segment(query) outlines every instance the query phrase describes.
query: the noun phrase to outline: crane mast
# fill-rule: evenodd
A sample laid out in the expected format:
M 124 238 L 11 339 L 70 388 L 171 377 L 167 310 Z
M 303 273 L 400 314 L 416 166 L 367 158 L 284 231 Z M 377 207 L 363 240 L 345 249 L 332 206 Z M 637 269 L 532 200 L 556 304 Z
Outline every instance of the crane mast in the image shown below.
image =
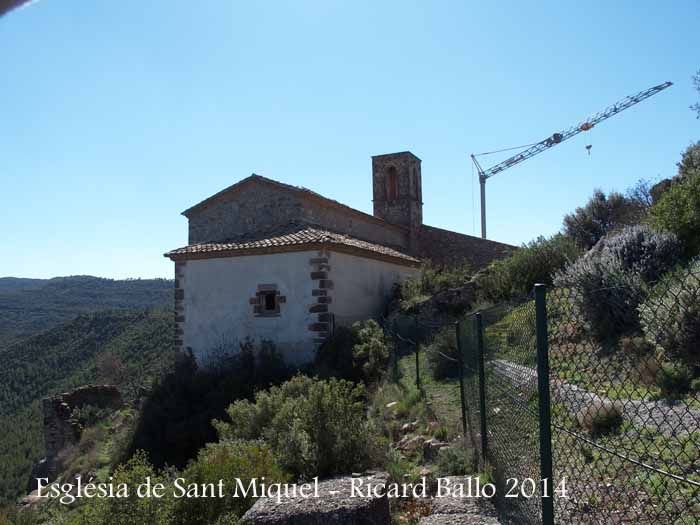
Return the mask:
M 599 123 L 658 93 L 671 86 L 673 82 L 665 82 L 623 99 L 578 124 L 529 146 L 523 151 L 485 170 L 480 165 L 476 157 L 485 154 L 471 155 L 472 160 L 479 176 L 481 209 L 481 237 L 486 239 L 486 206 L 485 189 L 486 181 L 491 177 L 532 157 L 583 132 L 591 129 Z

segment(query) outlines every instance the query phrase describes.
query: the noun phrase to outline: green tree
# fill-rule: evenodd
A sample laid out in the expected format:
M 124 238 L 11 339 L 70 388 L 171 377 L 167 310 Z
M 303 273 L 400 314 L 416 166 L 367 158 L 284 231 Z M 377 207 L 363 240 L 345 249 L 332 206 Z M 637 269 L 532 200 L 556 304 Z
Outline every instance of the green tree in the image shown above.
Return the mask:
M 564 217 L 564 232 L 574 239 L 579 246 L 585 249 L 589 249 L 608 233 L 618 230 L 623 226 L 637 224 L 643 216 L 645 211 L 644 205 L 636 199 L 627 197 L 617 192 L 612 192 L 607 195 L 598 188 L 585 206 L 577 208 L 574 212 Z
M 649 221 L 656 229 L 675 233 L 685 246 L 686 256 L 690 257 L 700 253 L 700 141 L 687 149 L 683 154 L 681 161 L 678 165 L 678 173 L 668 188 L 651 208 L 649 214 Z
M 539 237 L 517 250 L 509 257 L 495 262 L 475 277 L 480 296 L 487 301 L 502 301 L 529 294 L 536 283 L 551 284 L 554 273 L 560 270 L 570 263 L 577 259 L 581 252 L 572 238 L 561 234 L 557 234 L 550 238 Z

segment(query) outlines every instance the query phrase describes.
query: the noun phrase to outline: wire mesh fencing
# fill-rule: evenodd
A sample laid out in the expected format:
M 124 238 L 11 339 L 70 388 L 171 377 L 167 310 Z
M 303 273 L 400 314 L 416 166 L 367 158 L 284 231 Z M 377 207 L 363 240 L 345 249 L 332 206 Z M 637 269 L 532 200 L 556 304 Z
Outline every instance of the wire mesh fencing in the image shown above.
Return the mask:
M 556 500 L 556 514 L 560 522 L 595 523 L 649 523 L 700 524 L 700 338 L 700 266 L 696 265 L 673 273 L 651 287 L 635 279 L 620 279 L 605 286 L 578 283 L 574 286 L 554 289 L 548 294 L 548 303 L 552 408 L 552 440 L 555 477 L 567 479 L 570 497 Z
M 419 321 L 403 321 L 403 326 L 395 325 L 396 333 L 405 337 L 403 353 L 443 354 L 439 360 L 416 359 L 416 379 L 427 376 L 441 362 L 460 375 L 459 417 L 476 452 L 480 469 L 490 471 L 497 487 L 496 500 L 503 523 L 626 523 L 683 525 L 700 523 L 700 262 L 650 285 L 635 279 L 619 279 L 612 283 L 585 282 L 538 292 L 515 303 L 502 304 L 465 317 L 460 323 L 426 326 Z M 451 346 L 440 343 L 449 332 L 455 334 L 454 352 L 442 350 Z
M 480 445 L 479 450 L 482 469 L 490 469 L 496 488 L 495 499 L 503 521 L 517 523 L 541 523 L 543 513 L 540 486 L 542 460 L 540 449 L 540 397 L 538 391 L 535 303 L 529 300 L 515 303 L 502 304 L 470 316 L 461 323 L 462 347 L 465 354 L 465 381 L 470 394 L 467 398 L 468 411 L 479 415 L 478 427 L 472 422 L 472 428 Z

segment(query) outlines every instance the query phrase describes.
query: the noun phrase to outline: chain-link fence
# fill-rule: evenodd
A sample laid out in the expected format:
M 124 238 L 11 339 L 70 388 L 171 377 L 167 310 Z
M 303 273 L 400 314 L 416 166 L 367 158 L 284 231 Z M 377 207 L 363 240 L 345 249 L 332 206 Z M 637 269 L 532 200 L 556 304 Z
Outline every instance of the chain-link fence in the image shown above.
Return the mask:
M 517 303 L 500 305 L 468 316 L 457 324 L 430 325 L 414 320 L 393 324 L 393 334 L 404 339 L 402 353 L 437 352 L 444 354 L 442 362 L 454 370 L 461 370 L 460 415 L 468 437 L 473 442 L 482 469 L 491 470 L 497 487 L 496 502 L 505 523 L 609 523 L 700 524 L 700 266 L 694 265 L 650 287 L 632 279 L 615 281 L 614 285 L 585 282 L 565 288 L 553 288 L 545 295 L 543 287 Z M 454 353 L 435 343 L 448 330 L 456 334 Z M 430 371 L 417 368 L 417 381 Z M 417 367 L 426 361 L 416 358 Z
M 541 458 L 539 444 L 539 401 L 537 375 L 537 356 L 534 300 L 519 304 L 504 304 L 483 311 L 462 322 L 471 327 L 462 345 L 467 363 L 467 383 L 475 385 L 470 389 L 478 391 L 478 396 L 466 399 L 471 409 L 480 413 L 478 432 L 482 465 L 492 466 L 496 492 L 496 502 L 504 520 L 519 523 L 540 523 L 542 511 L 539 482 L 541 475 Z
M 674 273 L 650 288 L 631 278 L 606 286 L 591 286 L 587 283 L 552 290 L 548 295 L 547 308 L 549 323 L 554 471 L 555 479 L 566 477 L 571 498 L 557 500 L 556 512 L 559 522 L 605 523 L 649 523 L 700 524 L 700 343 L 700 273 L 697 266 Z

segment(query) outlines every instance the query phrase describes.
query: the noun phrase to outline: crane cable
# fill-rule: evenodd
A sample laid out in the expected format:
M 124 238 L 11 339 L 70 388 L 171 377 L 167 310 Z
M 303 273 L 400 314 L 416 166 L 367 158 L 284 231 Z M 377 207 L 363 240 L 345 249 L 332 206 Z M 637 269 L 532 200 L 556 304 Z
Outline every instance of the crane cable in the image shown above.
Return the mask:
M 540 142 L 536 142 L 534 143 L 528 144 L 516 147 L 507 148 L 475 154 L 474 156 L 480 156 L 493 154 L 508 151 L 526 148 L 537 144 Z

